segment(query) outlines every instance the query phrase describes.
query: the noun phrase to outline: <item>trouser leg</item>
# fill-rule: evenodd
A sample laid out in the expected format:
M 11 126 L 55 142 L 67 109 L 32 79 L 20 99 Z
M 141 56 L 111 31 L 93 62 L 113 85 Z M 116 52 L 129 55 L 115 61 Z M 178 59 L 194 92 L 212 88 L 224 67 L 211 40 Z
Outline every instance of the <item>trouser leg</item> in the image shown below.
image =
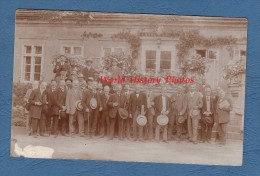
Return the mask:
M 75 115 L 71 115 L 70 113 L 69 118 L 69 131 L 70 135 L 72 135 L 75 133 L 74 129 L 75 131 L 74 124 L 74 119 Z
M 124 123 L 123 125 L 124 122 L 122 118 L 120 117 L 119 116 L 118 123 L 118 136 L 121 141 L 123 138 L 124 133 L 123 135 L 124 132 Z
M 138 125 L 138 136 L 139 140 L 143 140 L 143 133 L 144 127 Z
M 82 112 L 78 112 L 77 115 L 78 127 L 79 131 L 79 135 L 82 135 L 80 136 L 84 135 L 85 130 L 84 129 L 84 116 Z
M 44 113 L 42 113 L 40 119 L 40 135 L 44 135 L 46 131 L 46 114 Z
M 189 139 L 192 139 L 193 135 L 192 122 L 190 115 L 188 118 L 187 125 L 188 131 L 188 135 Z
M 59 131 L 59 127 L 58 129 L 59 125 L 59 116 L 58 115 L 54 115 L 53 118 L 54 134 L 54 135 L 58 135 Z
M 137 138 L 137 119 L 138 113 L 136 112 L 132 115 L 133 117 L 133 137 L 135 141 Z
M 209 140 L 210 142 L 212 134 L 213 124 L 208 124 L 207 127 L 207 133 L 206 131 L 207 136 L 207 140 Z
M 31 130 L 32 132 L 31 127 L 31 118 L 28 113 L 25 114 L 26 120 L 26 132 L 27 130 L 28 134 L 31 134 Z
M 100 119 L 100 135 L 103 136 L 105 135 L 105 129 L 106 125 L 105 127 L 106 123 L 106 117 L 105 113 L 102 113 L 102 115 Z
M 132 119 L 128 118 L 126 120 L 126 135 L 128 139 L 131 137 L 131 120 Z
M 168 126 L 167 125 L 163 127 L 163 141 L 167 141 L 168 139 L 167 134 L 167 130 Z
M 193 118 L 192 121 L 192 128 L 193 138 L 192 138 L 194 142 L 197 142 L 198 138 L 198 131 L 199 119 L 195 118 Z
M 160 139 L 160 129 L 161 129 L 160 125 L 157 124 L 156 126 L 155 133 L 155 137 L 156 141 L 159 141 Z
M 97 131 L 97 122 L 98 118 L 97 120 L 98 116 L 98 110 L 96 109 L 97 110 L 93 110 L 91 114 L 92 114 L 91 119 L 92 119 L 91 126 L 91 133 L 94 135 L 96 135 Z
M 148 133 L 147 136 L 148 134 L 148 138 L 149 140 L 153 139 L 153 116 L 151 115 L 148 116 L 147 132 Z
M 114 134 L 115 128 L 116 118 L 110 118 L 110 133 L 109 138 L 112 139 L 114 138 Z
M 37 135 L 37 132 L 39 123 L 39 119 L 35 118 L 32 117 L 31 119 L 32 121 L 32 125 L 31 123 L 32 127 L 32 135 Z
M 207 137 L 207 132 L 206 134 L 207 129 L 207 125 L 206 124 L 202 119 L 201 124 L 201 140 L 204 142 L 205 141 Z
M 109 136 L 110 126 L 110 119 L 108 115 L 105 116 L 106 120 L 106 124 L 105 126 L 106 128 L 106 135 Z

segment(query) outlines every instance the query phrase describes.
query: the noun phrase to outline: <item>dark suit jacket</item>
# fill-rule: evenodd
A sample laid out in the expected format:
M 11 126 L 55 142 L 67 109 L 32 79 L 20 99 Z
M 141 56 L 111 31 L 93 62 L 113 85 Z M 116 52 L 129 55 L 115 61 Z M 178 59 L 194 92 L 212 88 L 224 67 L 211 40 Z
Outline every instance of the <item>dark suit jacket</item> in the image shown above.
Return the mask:
M 85 90 L 82 97 L 82 105 L 84 109 L 84 111 L 87 107 L 90 111 L 91 112 L 92 110 L 90 106 L 90 102 L 91 98 L 95 98 L 97 101 L 97 108 L 95 110 L 100 108 L 101 103 L 100 98 L 100 96 L 98 92 L 94 93 L 92 91 L 86 90 Z
M 69 69 L 69 67 L 67 63 L 65 63 L 62 65 L 61 65 L 60 61 L 59 63 L 56 63 L 58 64 L 54 67 L 53 72 L 56 73 L 55 76 L 55 78 L 61 75 L 60 72 L 63 71 L 68 71 Z
M 175 94 L 171 97 L 172 105 L 171 103 L 172 107 L 172 109 L 171 107 L 173 113 L 184 115 L 186 115 L 187 107 L 188 101 L 187 103 L 187 98 L 185 94 L 179 94 L 181 95 Z
M 215 112 L 215 107 L 216 109 L 215 105 L 216 106 L 215 98 L 212 97 L 214 96 L 210 96 L 210 111 L 214 116 Z M 206 95 L 204 95 L 202 99 L 203 103 L 202 110 L 202 114 L 207 110 L 207 106 Z
M 109 97 L 108 104 L 107 104 L 109 108 L 109 117 L 114 118 L 117 116 L 118 109 L 120 108 L 124 108 L 124 104 L 125 105 L 127 100 L 126 96 L 122 93 L 121 92 L 120 96 L 116 93 L 113 94 Z M 114 102 L 118 102 L 118 106 L 114 107 L 113 108 L 113 103 L 116 103 Z
M 154 98 L 154 107 L 156 116 L 160 115 L 163 107 L 162 96 L 161 94 L 159 95 Z M 171 106 L 170 99 L 169 97 L 165 95 L 166 99 L 166 111 L 170 112 L 171 110 Z
M 194 95 L 192 96 L 191 97 L 190 92 L 189 92 L 185 95 L 187 96 L 188 106 L 188 110 L 189 116 L 191 112 L 194 108 L 194 106 L 198 106 L 198 109 L 201 113 L 200 109 L 202 108 L 203 104 L 203 102 L 200 94 L 198 93 L 200 92 L 194 92 Z M 198 119 L 202 118 L 201 117 L 201 114 L 199 112 Z
M 54 98 L 54 102 L 52 107 L 52 111 L 53 115 L 59 115 L 59 110 L 63 109 L 62 108 L 62 106 L 66 106 L 66 99 L 67 91 L 65 88 L 63 92 L 59 87 L 55 92 Z
M 111 96 L 109 93 L 108 99 L 104 93 L 103 92 L 100 96 L 100 99 L 103 110 L 103 112 L 108 112 L 108 108 L 109 109 L 107 104 L 110 96 Z
M 47 99 L 46 91 L 43 91 L 42 95 L 39 88 L 34 90 L 33 89 L 32 93 L 31 93 L 28 101 L 31 105 L 29 111 L 29 115 L 30 117 L 40 119 L 42 112 L 43 107 L 46 105 Z M 37 105 L 35 105 L 35 102 L 41 102 L 42 104 L 41 106 Z
M 130 95 L 129 102 L 129 113 L 133 115 L 137 110 L 141 111 L 141 108 L 143 104 L 144 106 L 144 110 L 146 113 L 147 109 L 147 98 L 145 93 L 140 92 L 138 97 L 137 99 L 136 92 L 134 92 Z
M 223 101 L 226 100 L 229 102 L 230 106 L 231 107 L 220 109 L 219 110 L 218 104 L 220 103 L 220 99 L 219 98 L 216 106 L 217 106 L 217 107 L 215 119 L 216 124 L 217 123 L 228 123 L 230 120 L 230 111 L 232 111 L 232 107 L 233 108 L 231 100 L 228 98 L 224 98 Z
M 82 70 L 82 74 L 84 75 L 84 78 L 87 82 L 88 80 L 89 76 L 90 77 L 94 78 L 94 73 L 95 71 L 92 66 L 89 70 L 87 67 Z

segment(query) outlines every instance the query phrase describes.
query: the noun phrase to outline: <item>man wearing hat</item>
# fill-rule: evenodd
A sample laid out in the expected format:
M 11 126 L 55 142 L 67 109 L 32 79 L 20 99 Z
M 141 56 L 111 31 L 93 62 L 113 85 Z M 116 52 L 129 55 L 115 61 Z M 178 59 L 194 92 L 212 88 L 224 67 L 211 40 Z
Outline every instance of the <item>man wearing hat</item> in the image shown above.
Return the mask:
M 55 74 L 55 78 L 60 77 L 61 75 L 61 71 L 63 71 L 67 72 L 69 69 L 69 67 L 67 63 L 65 62 L 66 60 L 65 56 L 61 55 L 63 56 L 59 56 L 61 57 L 57 59 L 57 62 L 53 70 L 53 71 Z
M 86 81 L 90 80 L 88 79 L 90 78 L 94 79 L 94 73 L 95 71 L 93 67 L 92 66 L 93 60 L 90 58 L 88 58 L 85 60 L 86 66 L 83 70 L 82 72 Z
M 154 118 L 155 114 L 154 105 L 153 98 L 154 100 L 154 94 L 151 86 L 149 84 L 148 89 L 146 97 L 147 95 L 147 118 L 148 122 L 147 120 L 146 133 L 146 137 L 150 140 L 152 140 L 154 136 Z
M 117 65 L 117 61 L 115 60 L 112 61 L 112 66 L 109 70 L 110 74 L 111 72 L 111 77 L 113 78 L 117 78 L 123 74 L 121 74 L 121 70 Z
M 201 114 L 200 109 L 202 108 L 203 104 L 201 95 L 197 92 L 195 91 L 196 87 L 196 85 L 195 84 L 191 84 L 189 88 L 189 92 L 186 94 L 188 103 L 188 131 L 189 141 L 195 143 L 193 144 L 197 144 L 198 142 L 198 130 L 199 122 L 201 118 Z
M 78 80 L 78 77 L 77 70 L 72 70 L 71 75 L 71 80 L 73 81 L 74 80 Z
M 215 106 L 215 100 L 211 94 L 211 89 L 210 87 L 206 87 L 205 90 L 205 94 L 202 99 L 203 101 L 202 113 L 201 126 L 201 142 L 204 143 L 205 141 L 209 143 L 211 143 L 211 139 L 212 129 L 214 124 Z
M 109 124 L 110 120 L 109 122 L 108 110 L 109 110 L 107 105 L 110 95 L 110 88 L 107 84 L 104 88 L 104 90 L 100 97 L 100 99 L 103 109 L 101 114 L 100 127 L 100 133 L 101 137 L 104 137 L 106 133 L 107 137 L 109 134 Z
M 123 120 L 121 116 L 120 118 L 119 111 L 118 113 L 119 108 L 124 108 L 124 106 L 126 103 L 126 99 L 125 95 L 121 92 L 122 88 L 122 86 L 121 84 L 117 84 L 115 88 L 115 90 L 116 92 L 109 97 L 108 104 L 109 109 L 110 125 L 110 131 L 109 138 L 111 141 L 114 137 L 115 127 L 116 120 L 118 119 L 119 123 L 119 128 L 118 131 L 120 139 L 122 139 L 122 125 L 121 126 L 120 124 L 122 124 L 122 120 Z
M 173 118 L 175 122 L 176 120 L 177 136 L 176 141 L 179 142 L 182 134 L 182 130 L 186 120 L 187 120 L 187 114 L 186 116 L 187 106 L 187 98 L 185 94 L 184 93 L 184 88 L 181 86 L 179 86 L 176 94 L 173 95 L 171 99 L 172 105 L 172 118 Z M 170 122 L 169 129 L 169 131 L 172 131 L 172 122 Z
M 147 98 L 145 93 L 143 92 L 141 92 L 141 88 L 139 84 L 138 83 L 135 87 L 135 91 L 130 95 L 129 104 L 129 119 L 130 117 L 133 121 L 133 140 L 136 141 L 137 139 L 137 131 L 139 140 L 143 141 L 143 135 L 144 127 L 139 125 L 138 126 L 137 119 L 138 115 L 145 115 L 147 110 Z
M 66 97 L 66 113 L 70 114 L 69 115 L 69 132 L 72 138 L 75 134 L 75 130 L 74 123 L 76 117 L 78 122 L 79 133 L 81 137 L 84 137 L 84 117 L 82 113 L 80 113 L 80 110 L 76 108 L 76 102 L 82 101 L 81 100 L 82 95 L 81 93 L 78 80 L 73 80 L 72 85 L 72 89 L 69 90 Z
M 161 90 L 161 94 L 155 97 L 154 100 L 154 104 L 155 114 L 157 118 L 155 121 L 156 121 L 155 137 L 156 141 L 159 141 L 160 139 L 160 135 L 161 129 L 163 132 L 163 141 L 166 142 L 168 141 L 167 135 L 167 131 L 168 125 L 166 124 L 162 126 L 162 125 L 158 123 L 158 119 L 159 115 L 163 115 L 162 117 L 168 118 L 169 112 L 170 114 L 171 106 L 170 99 L 166 94 L 167 87 L 162 87 Z
M 102 108 L 100 105 L 100 97 L 97 91 L 97 83 L 95 82 L 93 82 L 90 88 L 92 89 L 89 91 L 84 91 L 82 99 L 82 104 L 84 111 L 85 109 L 84 115 L 86 119 L 88 122 L 87 126 L 85 125 L 88 128 L 84 131 L 87 132 L 88 137 L 91 137 L 91 135 L 96 135 L 97 133 L 97 132 L 98 112 L 102 110 Z
M 59 124 L 59 120 L 61 123 L 61 132 L 62 136 L 67 136 L 66 131 L 66 121 L 67 123 L 66 117 L 67 119 L 66 110 L 66 98 L 67 92 L 66 87 L 65 89 L 66 84 L 64 80 L 61 80 L 59 83 L 59 88 L 56 89 L 56 92 L 54 96 L 54 101 L 55 103 L 53 109 L 54 116 L 53 120 L 54 132 L 54 137 L 57 137 L 59 132 L 58 130 Z

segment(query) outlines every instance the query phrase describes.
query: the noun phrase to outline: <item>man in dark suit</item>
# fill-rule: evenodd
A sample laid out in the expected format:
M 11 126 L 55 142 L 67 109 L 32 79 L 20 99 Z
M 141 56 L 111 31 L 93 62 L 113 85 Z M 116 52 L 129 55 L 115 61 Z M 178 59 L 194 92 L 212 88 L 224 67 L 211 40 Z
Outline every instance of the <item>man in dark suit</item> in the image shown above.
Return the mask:
M 189 141 L 194 142 L 192 143 L 197 144 L 198 142 L 198 128 L 201 117 L 200 109 L 201 109 L 203 105 L 202 98 L 200 94 L 200 93 L 195 91 L 196 87 L 195 84 L 191 84 L 189 88 L 189 92 L 186 94 L 188 103 L 188 129 Z
M 86 64 L 86 66 L 83 70 L 82 72 L 84 76 L 84 78 L 88 83 L 89 78 L 95 79 L 94 78 L 94 73 L 95 71 L 93 67 L 92 66 L 93 60 L 90 58 L 89 58 L 85 60 Z
M 219 137 L 219 145 L 221 146 L 226 144 L 226 132 L 227 124 L 229 123 L 230 119 L 230 111 L 232 111 L 233 107 L 232 102 L 227 96 L 226 98 L 226 94 L 224 90 L 220 90 L 219 93 L 219 98 L 216 107 L 216 111 L 215 122 L 217 126 L 218 132 L 217 130 Z
M 97 91 L 97 82 L 92 82 L 90 86 L 91 90 L 89 91 L 85 91 L 83 92 L 82 101 L 82 105 L 85 110 L 85 114 L 84 117 L 88 116 L 90 117 L 86 120 L 89 120 L 89 128 L 91 129 L 84 130 L 90 132 L 92 133 L 88 134 L 90 138 L 92 134 L 93 135 L 96 135 L 97 133 L 97 128 L 98 116 L 98 112 L 102 110 L 102 108 L 100 105 L 100 97 Z M 92 102 L 90 102 L 92 98 L 96 100 L 97 104 L 97 107 L 93 108 L 90 104 Z
M 55 78 L 59 77 L 61 76 L 61 72 L 63 71 L 67 72 L 69 69 L 69 65 L 65 62 L 66 60 L 65 56 L 61 56 L 57 61 L 57 62 L 53 70 L 53 71 L 55 74 Z
M 57 117 L 58 113 L 57 110 L 54 109 L 55 104 L 54 100 L 55 94 L 56 96 L 57 81 L 54 79 L 52 80 L 51 81 L 50 87 L 46 89 L 48 104 L 49 111 L 48 112 L 46 115 L 46 122 L 47 134 L 49 135 L 54 134 L 54 125 L 53 127 L 54 118 L 55 114 Z
M 154 98 L 154 102 L 155 116 L 156 116 L 155 121 L 156 126 L 155 133 L 155 137 L 156 141 L 159 141 L 160 139 L 160 135 L 161 129 L 163 132 L 163 141 L 166 142 L 168 141 L 167 135 L 167 131 L 168 125 L 162 126 L 160 126 L 157 122 L 157 118 L 160 114 L 168 116 L 170 112 L 171 108 L 170 98 L 166 95 L 166 91 L 167 89 L 166 87 L 162 87 L 161 90 L 161 94 L 157 96 Z
M 181 86 L 179 86 L 176 94 L 172 96 L 171 100 L 172 102 L 172 117 L 176 123 L 177 135 L 176 141 L 179 142 L 182 134 L 182 130 L 184 125 L 187 118 L 187 113 L 186 115 L 187 107 L 187 98 L 185 94 L 184 93 L 184 88 Z M 169 129 L 170 131 L 170 126 Z
M 43 136 L 48 136 L 45 134 L 46 126 L 45 121 L 46 121 L 45 117 L 42 112 L 45 105 L 47 105 L 47 96 L 45 91 L 46 89 L 47 83 L 45 82 L 43 82 L 39 85 L 41 86 L 37 89 L 33 90 L 28 100 L 31 105 L 29 111 L 29 116 L 31 117 L 32 121 L 32 135 L 35 139 L 37 137 L 37 133 L 39 124 L 40 124 L 40 135 Z
M 140 114 L 144 116 L 147 110 L 147 98 L 145 93 L 143 92 L 141 92 L 141 88 L 140 85 L 137 84 L 135 87 L 135 92 L 134 92 L 130 95 L 129 104 L 129 118 L 132 118 L 133 120 L 133 137 L 135 142 L 137 139 L 137 131 L 138 133 L 139 140 L 143 141 L 143 135 L 144 127 L 138 125 L 137 122 L 137 116 Z
M 118 119 L 120 124 L 120 122 L 119 117 L 121 120 L 121 118 L 118 113 L 118 109 L 120 108 L 124 108 L 125 102 L 126 104 L 126 99 L 125 95 L 121 92 L 122 88 L 122 85 L 118 84 L 117 83 L 115 90 L 116 92 L 112 95 L 109 97 L 108 104 L 109 109 L 110 125 L 110 133 L 109 138 L 111 141 L 114 137 L 115 127 L 116 120 Z M 121 134 L 121 128 L 119 124 L 119 134 Z
M 67 116 L 65 111 L 66 109 L 66 99 L 67 91 L 65 85 L 66 87 L 66 84 L 64 80 L 61 80 L 59 84 L 59 88 L 56 89 L 56 92 L 54 96 L 54 102 L 53 109 L 52 111 L 54 116 L 53 117 L 54 134 L 55 136 L 53 137 L 57 137 L 59 132 L 58 130 L 59 119 L 61 122 L 61 132 L 62 136 L 67 136 L 66 131 L 66 125 L 67 119 L 66 121 Z
M 108 112 L 109 109 L 107 104 L 110 96 L 110 87 L 106 85 L 104 88 L 104 90 L 103 94 L 101 94 L 100 100 L 103 108 L 101 116 L 100 127 L 100 133 L 101 137 L 104 137 L 106 133 L 107 137 L 109 134 L 109 121 L 110 123 L 109 119 Z
M 210 87 L 206 87 L 205 90 L 205 94 L 202 99 L 203 102 L 202 113 L 203 114 L 201 120 L 201 141 L 203 144 L 206 140 L 209 143 L 211 143 L 211 139 L 212 129 L 214 124 L 215 106 L 215 100 L 211 94 L 211 89 Z M 207 119 L 211 119 L 211 120 L 207 120 Z M 210 121 L 212 120 L 212 122 Z

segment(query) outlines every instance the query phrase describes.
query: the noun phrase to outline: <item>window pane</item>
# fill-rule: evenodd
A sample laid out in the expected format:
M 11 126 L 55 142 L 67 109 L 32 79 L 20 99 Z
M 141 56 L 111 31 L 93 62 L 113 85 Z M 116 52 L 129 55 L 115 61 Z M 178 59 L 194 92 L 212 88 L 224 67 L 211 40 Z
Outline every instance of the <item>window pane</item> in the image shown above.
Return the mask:
M 32 47 L 30 46 L 25 46 L 25 52 L 28 53 L 32 53 Z
M 71 48 L 69 47 L 64 47 L 64 54 L 71 54 Z
M 35 65 L 35 73 L 40 73 L 41 71 L 41 66 L 39 65 Z
M 198 54 L 202 57 L 206 57 L 206 50 L 196 50 L 196 54 Z
M 171 69 L 171 52 L 169 51 L 161 51 L 160 56 L 160 69 Z
M 30 73 L 25 73 L 25 81 L 30 81 Z
M 93 62 L 93 67 L 97 67 L 100 66 L 100 58 L 92 58 Z
M 208 53 L 208 58 L 211 59 L 216 59 L 217 58 L 216 53 L 217 52 L 213 51 L 209 50 Z
M 34 76 L 34 80 L 36 81 L 40 81 L 40 74 L 39 73 L 35 73 Z
M 35 54 L 42 54 L 42 47 L 40 46 L 35 46 Z
M 31 65 L 26 65 L 25 68 L 25 72 L 30 72 L 31 70 Z
M 31 64 L 31 57 L 30 56 L 26 56 L 25 58 L 26 60 L 26 64 Z
M 41 64 L 41 57 L 35 57 L 35 64 Z
M 156 51 L 152 50 L 147 50 L 146 53 L 146 69 L 155 69 L 156 67 Z
M 111 48 L 106 48 L 102 49 L 104 50 L 104 55 L 105 57 L 111 54 Z
M 81 47 L 74 47 L 74 54 L 77 55 L 81 55 L 82 54 L 81 51 Z

